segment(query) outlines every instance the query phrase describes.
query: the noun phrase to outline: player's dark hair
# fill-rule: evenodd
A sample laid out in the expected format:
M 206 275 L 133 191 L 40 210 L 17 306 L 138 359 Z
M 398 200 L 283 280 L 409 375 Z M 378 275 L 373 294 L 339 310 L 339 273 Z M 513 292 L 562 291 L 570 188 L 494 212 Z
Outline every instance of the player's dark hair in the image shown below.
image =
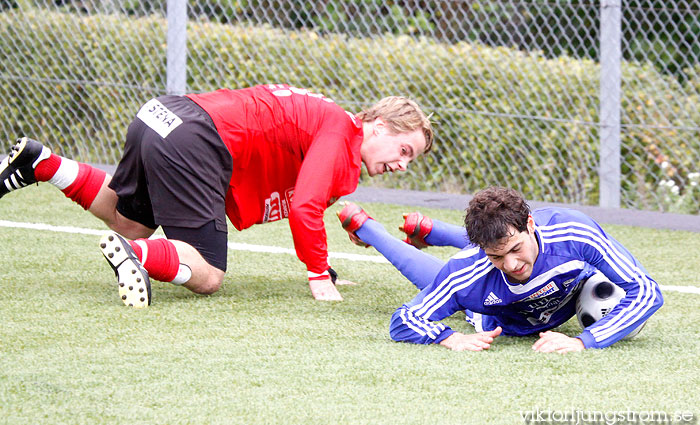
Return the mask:
M 526 232 L 530 208 L 521 194 L 512 189 L 501 187 L 490 187 L 475 194 L 467 208 L 464 222 L 469 239 L 473 243 L 484 249 L 499 245 L 505 238 L 511 235 L 510 226 L 514 227 L 519 232 Z

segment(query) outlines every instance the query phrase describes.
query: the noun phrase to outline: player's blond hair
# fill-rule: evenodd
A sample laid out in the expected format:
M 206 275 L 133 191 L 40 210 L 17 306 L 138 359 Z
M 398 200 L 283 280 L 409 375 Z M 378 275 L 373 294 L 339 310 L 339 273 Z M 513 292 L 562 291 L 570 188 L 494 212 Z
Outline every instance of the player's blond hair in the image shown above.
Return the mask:
M 390 96 L 382 99 L 370 108 L 359 113 L 358 116 L 363 122 L 369 122 L 379 118 L 383 119 L 390 131 L 396 134 L 410 132 L 420 129 L 424 135 L 426 143 L 425 154 L 431 149 L 434 136 L 430 120 L 421 109 L 417 103 L 405 97 L 399 96 Z

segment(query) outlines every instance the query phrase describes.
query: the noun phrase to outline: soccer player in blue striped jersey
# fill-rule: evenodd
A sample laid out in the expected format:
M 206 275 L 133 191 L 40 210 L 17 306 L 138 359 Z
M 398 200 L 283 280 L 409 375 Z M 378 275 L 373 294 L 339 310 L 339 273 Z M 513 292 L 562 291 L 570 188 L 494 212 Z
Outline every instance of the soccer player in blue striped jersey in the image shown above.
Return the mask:
M 501 334 L 515 336 L 540 334 L 532 348 L 537 351 L 562 353 L 590 348 L 603 348 L 615 343 L 645 322 L 664 302 L 658 285 L 630 252 L 608 234 L 594 221 L 583 213 L 563 208 L 544 208 L 532 211 L 519 193 L 511 189 L 492 187 L 477 193 L 468 206 L 465 219 L 466 234 L 465 247 L 445 264 L 439 260 L 391 237 L 378 222 L 369 219 L 354 233 L 358 238 L 376 248 L 422 291 L 413 300 L 400 307 L 392 316 L 390 333 L 393 340 L 422 344 L 436 343 L 457 351 L 488 349 L 495 338 Z M 626 295 L 612 311 L 574 337 L 550 330 L 569 320 L 575 313 L 576 298 L 583 283 L 598 270 L 625 291 Z M 456 332 L 439 321 L 461 310 L 467 313 L 467 319 L 478 331 L 472 335 Z M 433 245 L 441 245 L 437 230 L 446 231 L 444 226 L 439 226 L 427 242 Z M 459 240 L 454 234 L 448 237 L 446 232 L 443 240 Z

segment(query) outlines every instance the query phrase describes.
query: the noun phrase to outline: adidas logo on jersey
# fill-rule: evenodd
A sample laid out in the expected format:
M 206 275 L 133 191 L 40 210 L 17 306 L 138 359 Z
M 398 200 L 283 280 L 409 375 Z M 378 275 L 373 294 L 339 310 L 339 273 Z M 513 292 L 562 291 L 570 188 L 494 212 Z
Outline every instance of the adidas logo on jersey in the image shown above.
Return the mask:
M 502 303 L 502 300 L 492 292 L 490 292 L 490 293 L 484 301 L 483 304 L 486 306 Z

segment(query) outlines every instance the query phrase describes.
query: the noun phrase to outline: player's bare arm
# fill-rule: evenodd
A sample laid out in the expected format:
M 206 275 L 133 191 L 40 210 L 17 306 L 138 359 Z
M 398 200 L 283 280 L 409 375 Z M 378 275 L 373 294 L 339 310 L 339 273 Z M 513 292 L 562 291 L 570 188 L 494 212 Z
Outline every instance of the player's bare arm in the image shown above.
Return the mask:
M 466 334 L 455 332 L 447 338 L 439 343 L 441 345 L 454 351 L 480 351 L 489 349 L 494 339 L 500 335 L 502 330 L 499 326 L 495 330 L 471 334 Z

